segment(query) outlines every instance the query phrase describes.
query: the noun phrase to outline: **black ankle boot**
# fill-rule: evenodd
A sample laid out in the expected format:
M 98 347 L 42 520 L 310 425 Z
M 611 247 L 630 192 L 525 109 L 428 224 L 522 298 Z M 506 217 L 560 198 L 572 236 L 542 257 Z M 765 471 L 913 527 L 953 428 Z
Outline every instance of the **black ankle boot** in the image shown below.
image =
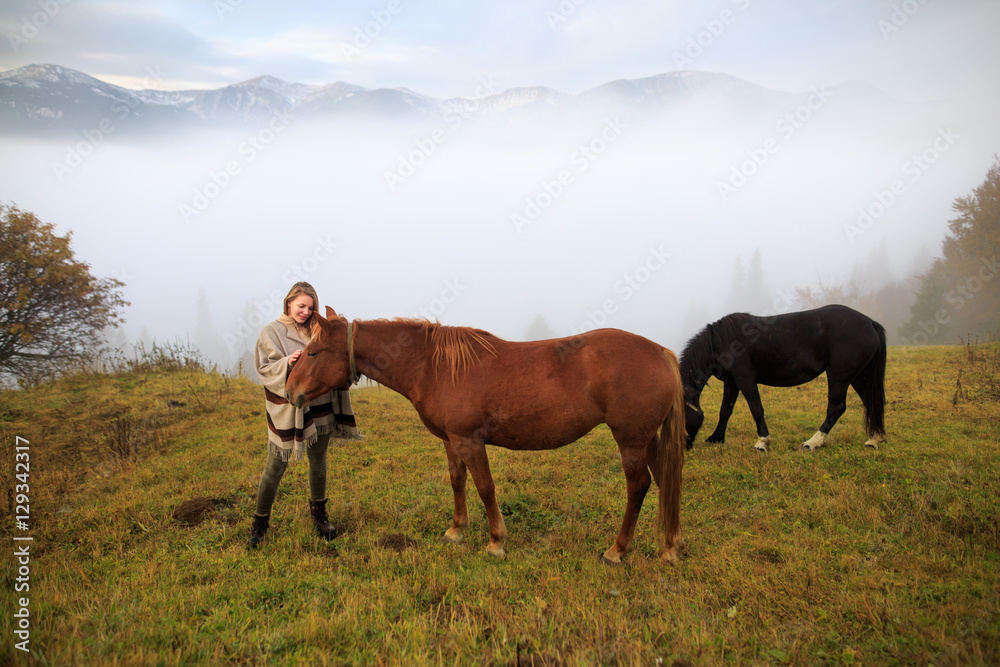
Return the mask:
M 248 545 L 250 549 L 255 549 L 259 543 L 263 540 L 269 526 L 269 521 L 270 515 L 259 515 L 255 513 L 253 516 L 253 522 L 251 528 L 250 537 Z
M 329 523 L 325 507 L 328 499 L 313 501 L 309 501 L 310 512 L 315 523 L 318 534 L 326 540 L 333 540 L 338 534 L 338 530 Z

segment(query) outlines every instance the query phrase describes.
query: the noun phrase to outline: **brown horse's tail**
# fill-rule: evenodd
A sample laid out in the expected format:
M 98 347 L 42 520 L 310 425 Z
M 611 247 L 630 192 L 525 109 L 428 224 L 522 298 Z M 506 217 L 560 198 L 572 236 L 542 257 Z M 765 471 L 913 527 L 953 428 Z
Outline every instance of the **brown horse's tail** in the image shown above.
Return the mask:
M 678 361 L 676 355 L 671 350 L 665 350 L 674 390 L 671 408 L 660 429 L 659 435 L 655 442 L 656 452 L 650 452 L 649 458 L 653 475 L 658 485 L 659 501 L 657 516 L 657 527 L 664 536 L 665 544 L 664 558 L 670 561 L 676 561 L 676 550 L 680 537 L 680 500 L 683 462 L 686 444 L 684 397 Z

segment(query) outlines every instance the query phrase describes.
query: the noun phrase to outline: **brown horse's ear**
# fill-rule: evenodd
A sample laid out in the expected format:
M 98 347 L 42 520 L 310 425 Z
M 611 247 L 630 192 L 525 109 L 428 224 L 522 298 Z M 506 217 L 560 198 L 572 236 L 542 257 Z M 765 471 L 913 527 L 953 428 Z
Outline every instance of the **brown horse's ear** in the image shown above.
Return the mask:
M 338 316 L 336 312 L 330 307 L 326 305 L 326 319 L 331 320 L 336 319 Z

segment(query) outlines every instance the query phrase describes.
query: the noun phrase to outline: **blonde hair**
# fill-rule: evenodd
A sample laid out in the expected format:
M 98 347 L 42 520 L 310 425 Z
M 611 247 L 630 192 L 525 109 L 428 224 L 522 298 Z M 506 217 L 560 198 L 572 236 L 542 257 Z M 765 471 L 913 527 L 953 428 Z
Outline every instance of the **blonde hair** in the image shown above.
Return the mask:
M 309 282 L 300 281 L 293 285 L 284 299 L 283 306 L 283 314 L 288 315 L 288 307 L 290 302 L 299 296 L 304 295 L 309 296 L 313 301 L 313 311 L 302 326 L 307 327 L 311 326 L 312 322 L 314 321 L 313 316 L 319 309 L 319 300 L 316 291 Z

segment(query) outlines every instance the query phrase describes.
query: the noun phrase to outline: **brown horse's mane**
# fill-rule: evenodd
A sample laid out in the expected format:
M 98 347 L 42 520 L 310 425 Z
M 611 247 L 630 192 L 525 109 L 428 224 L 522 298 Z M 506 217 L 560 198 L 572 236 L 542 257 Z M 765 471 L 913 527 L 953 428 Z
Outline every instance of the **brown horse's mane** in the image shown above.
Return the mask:
M 362 324 L 366 322 L 379 324 L 396 323 L 413 325 L 423 332 L 433 349 L 431 361 L 433 366 L 439 367 L 443 364 L 448 370 L 454 382 L 462 372 L 472 365 L 480 362 L 479 351 L 485 351 L 497 357 L 495 342 L 501 340 L 497 336 L 481 329 L 459 326 L 448 326 L 425 319 L 413 318 L 397 318 L 389 319 L 381 318 L 370 320 L 360 320 Z M 323 330 L 318 320 L 313 322 L 312 333 L 315 339 Z M 346 324 L 346 318 L 340 314 L 339 319 Z
M 478 350 L 484 350 L 496 357 L 497 353 L 493 341 L 500 340 L 495 336 L 485 331 L 468 327 L 443 326 L 438 323 L 428 323 L 426 330 L 430 335 L 434 348 L 433 362 L 436 366 L 443 361 L 450 370 L 453 383 L 467 367 L 480 362 Z
M 450 373 L 453 382 L 469 367 L 480 362 L 479 352 L 483 350 L 497 357 L 494 343 L 500 339 L 494 335 L 483 330 L 469 327 L 443 325 L 438 322 L 432 322 L 426 319 L 410 318 L 396 318 L 392 320 L 381 320 L 415 325 L 423 332 L 433 348 L 432 365 L 436 367 L 443 365 Z
M 325 320 L 332 322 L 332 319 L 328 320 L 324 317 L 320 316 L 318 317 L 314 317 L 310 328 L 311 339 L 317 339 L 323 331 L 323 326 L 320 321 L 321 317 Z M 336 315 L 338 320 L 346 324 L 348 320 L 342 315 Z

